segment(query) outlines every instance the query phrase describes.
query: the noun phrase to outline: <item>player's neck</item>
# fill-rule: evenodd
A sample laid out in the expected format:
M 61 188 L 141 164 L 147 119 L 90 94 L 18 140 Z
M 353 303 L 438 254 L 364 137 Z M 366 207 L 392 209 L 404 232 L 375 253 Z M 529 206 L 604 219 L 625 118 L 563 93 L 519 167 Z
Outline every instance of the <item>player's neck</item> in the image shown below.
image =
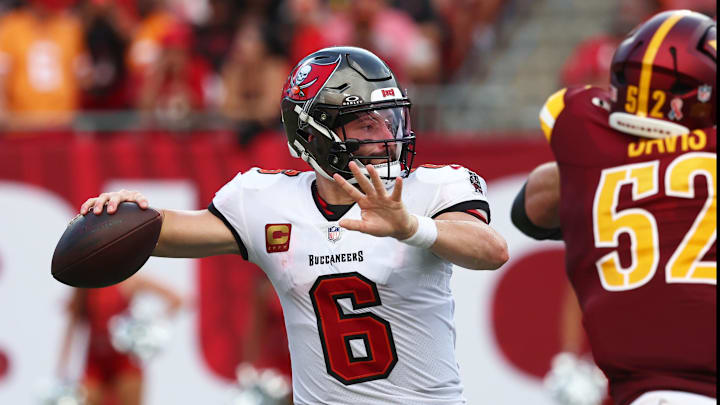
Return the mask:
M 317 174 L 316 179 L 317 190 L 320 197 L 329 204 L 334 205 L 348 205 L 354 203 L 353 199 L 335 182 Z

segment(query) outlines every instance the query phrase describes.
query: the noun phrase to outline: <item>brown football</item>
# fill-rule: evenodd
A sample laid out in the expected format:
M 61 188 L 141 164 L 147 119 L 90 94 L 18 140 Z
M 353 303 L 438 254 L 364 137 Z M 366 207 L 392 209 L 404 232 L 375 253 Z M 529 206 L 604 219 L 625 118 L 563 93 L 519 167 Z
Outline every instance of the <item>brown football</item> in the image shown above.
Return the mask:
M 91 212 L 83 216 L 79 215 L 71 221 L 59 241 L 53 255 L 51 270 L 53 277 L 63 283 L 74 287 L 93 288 L 109 286 L 123 281 L 139 270 L 149 258 L 157 243 L 162 223 L 162 218 L 159 212 L 151 208 L 142 209 L 134 203 L 127 202 L 119 204 L 115 214 L 109 215 L 104 209 L 102 214 L 96 215 Z

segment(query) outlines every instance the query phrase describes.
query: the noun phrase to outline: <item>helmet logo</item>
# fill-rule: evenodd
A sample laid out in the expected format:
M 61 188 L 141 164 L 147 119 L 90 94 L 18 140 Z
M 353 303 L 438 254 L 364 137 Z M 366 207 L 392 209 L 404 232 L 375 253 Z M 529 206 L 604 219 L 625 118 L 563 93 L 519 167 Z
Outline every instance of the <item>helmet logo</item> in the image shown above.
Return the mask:
M 373 90 L 371 94 L 371 102 L 382 101 L 397 99 L 402 99 L 403 95 L 399 88 L 395 87 L 388 87 L 390 88 L 385 88 Z
M 613 102 L 617 102 L 618 96 L 618 90 L 614 85 L 610 85 L 610 100 Z
M 295 95 L 300 97 L 304 97 L 306 96 L 303 90 L 313 85 L 318 79 L 317 77 L 311 81 L 305 84 L 302 84 L 308 76 L 312 70 L 312 66 L 309 64 L 307 64 L 298 69 L 292 82 L 291 95 Z
M 324 64 L 316 63 L 314 58 L 309 60 L 297 68 L 290 76 L 283 92 L 283 97 L 288 97 L 294 100 L 302 101 L 311 99 L 315 97 L 325 84 L 340 62 L 338 57 L 338 59 L 328 64 Z
M 670 104 L 671 108 L 671 111 L 668 116 L 671 120 L 675 120 L 679 121 L 683 119 L 683 112 L 682 114 L 683 103 L 682 99 L 677 97 L 672 99 Z
M 705 84 L 698 87 L 698 91 L 697 96 L 698 100 L 703 103 L 707 103 L 710 99 L 712 94 L 712 87 L 709 85 Z
M 313 66 L 309 65 L 303 65 L 297 72 L 294 81 L 294 85 L 299 85 L 303 83 L 303 82 L 307 77 L 311 71 Z
M 342 105 L 358 105 L 363 103 L 363 101 L 361 97 L 354 95 L 353 95 L 345 97 L 342 103 Z

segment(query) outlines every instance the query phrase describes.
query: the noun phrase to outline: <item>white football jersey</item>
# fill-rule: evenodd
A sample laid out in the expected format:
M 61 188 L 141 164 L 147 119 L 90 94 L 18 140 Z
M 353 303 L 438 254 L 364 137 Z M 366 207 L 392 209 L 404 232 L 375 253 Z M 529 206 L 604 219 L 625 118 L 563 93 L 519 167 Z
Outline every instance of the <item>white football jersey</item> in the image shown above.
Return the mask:
M 240 239 L 247 251 L 247 258 L 263 269 L 273 284 L 282 304 L 291 357 L 294 405 L 339 404 L 394 404 L 433 405 L 466 403 L 455 356 L 454 300 L 449 289 L 452 264 L 426 249 L 411 247 L 391 237 L 381 238 L 341 228 L 324 216 L 310 189 L 316 173 L 289 171 L 279 173 L 255 168 L 237 176 L 217 192 L 210 210 L 220 214 Z M 467 211 L 489 220 L 485 181 L 474 173 L 460 166 L 420 167 L 404 180 L 403 201 L 411 213 L 433 217 L 445 211 Z M 360 219 L 360 210 L 356 203 L 342 218 Z

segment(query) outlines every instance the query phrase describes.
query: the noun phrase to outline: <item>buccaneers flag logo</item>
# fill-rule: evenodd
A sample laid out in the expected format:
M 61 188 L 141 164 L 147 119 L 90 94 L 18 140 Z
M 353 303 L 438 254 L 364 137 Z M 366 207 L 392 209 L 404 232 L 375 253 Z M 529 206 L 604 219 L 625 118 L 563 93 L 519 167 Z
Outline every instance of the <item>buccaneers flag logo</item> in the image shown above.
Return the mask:
M 302 101 L 309 100 L 315 97 L 325 84 L 337 67 L 340 61 L 339 58 L 332 62 L 328 63 L 321 63 L 315 58 L 307 61 L 296 68 L 291 74 L 283 91 L 283 97 L 289 97 L 294 100 Z

